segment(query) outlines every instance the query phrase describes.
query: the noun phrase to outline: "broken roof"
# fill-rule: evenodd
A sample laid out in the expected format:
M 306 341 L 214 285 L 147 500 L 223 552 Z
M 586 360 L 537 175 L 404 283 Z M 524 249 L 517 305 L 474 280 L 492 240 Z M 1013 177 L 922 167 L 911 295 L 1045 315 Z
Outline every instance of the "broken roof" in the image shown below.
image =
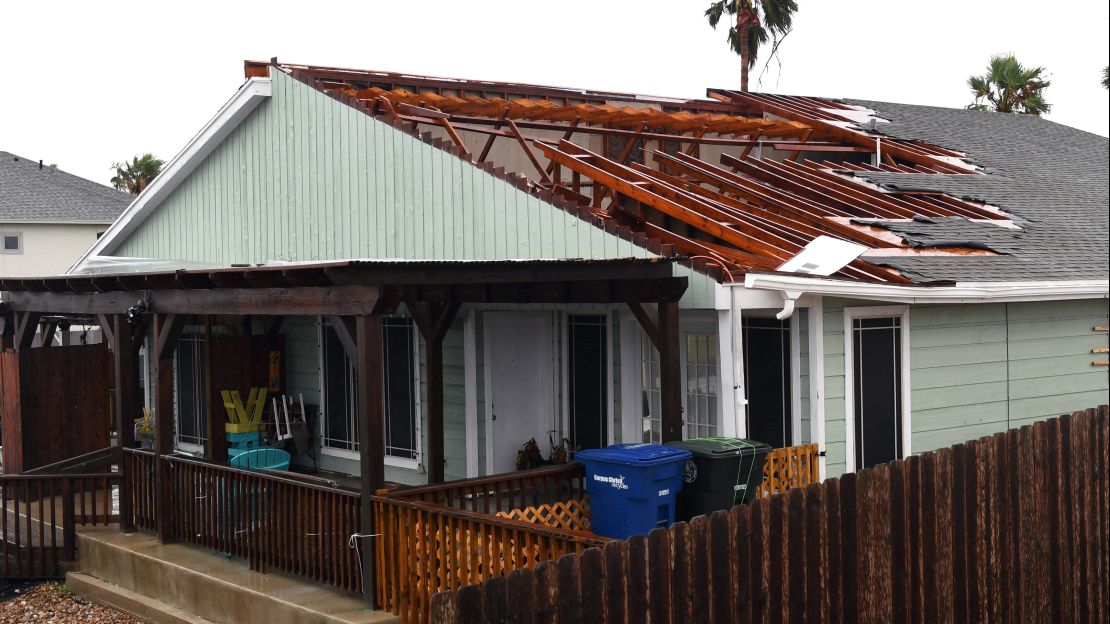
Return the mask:
M 0 222 L 34 222 L 111 223 L 127 208 L 132 198 L 111 188 L 19 156 L 0 150 Z
M 687 264 L 722 281 L 739 282 L 747 271 L 775 271 L 822 236 L 857 243 L 864 254 L 835 271 L 836 278 L 893 284 L 942 282 L 1105 278 L 1107 140 L 1043 121 L 1013 116 L 709 89 L 707 99 L 684 99 L 287 64 L 246 62 L 246 76 L 262 78 L 277 70 L 337 100 L 445 150 L 590 223 L 652 249 L 678 252 Z M 1058 162 L 1020 165 L 1024 150 Z M 1100 241 L 1101 258 L 1094 257 L 1095 241 Z
M 859 172 L 855 174 L 887 188 L 905 191 L 936 191 L 997 206 L 1014 216 L 1021 230 L 995 233 L 969 222 L 913 223 L 913 230 L 922 236 L 977 240 L 990 247 L 1004 246 L 997 257 L 963 257 L 873 258 L 919 280 L 985 281 L 1106 279 L 1107 275 L 1110 202 L 1110 139 L 1031 116 L 961 110 L 860 100 L 851 102 L 874 110 L 889 123 L 877 123 L 877 131 L 888 137 L 913 138 L 966 153 L 969 161 L 981 167 L 988 175 L 929 175 L 885 172 Z

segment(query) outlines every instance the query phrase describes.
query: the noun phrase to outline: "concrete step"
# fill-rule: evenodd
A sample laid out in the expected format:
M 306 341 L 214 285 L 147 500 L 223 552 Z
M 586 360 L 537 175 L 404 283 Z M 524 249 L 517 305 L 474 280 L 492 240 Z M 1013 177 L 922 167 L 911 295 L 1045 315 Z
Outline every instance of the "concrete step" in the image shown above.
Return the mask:
M 212 624 L 211 621 L 191 615 L 182 610 L 124 588 L 78 572 L 69 572 L 66 576 L 66 584 L 69 589 L 82 598 L 120 610 L 152 624 Z
M 278 573 L 261 573 L 250 570 L 245 562 L 226 558 L 221 554 L 183 544 L 160 544 L 155 537 L 143 533 L 123 534 L 115 526 L 81 528 L 78 533 L 79 570 L 81 574 L 180 610 L 192 617 L 202 618 L 216 624 L 374 624 L 400 622 L 399 618 L 389 613 L 368 611 L 358 596 L 302 579 Z

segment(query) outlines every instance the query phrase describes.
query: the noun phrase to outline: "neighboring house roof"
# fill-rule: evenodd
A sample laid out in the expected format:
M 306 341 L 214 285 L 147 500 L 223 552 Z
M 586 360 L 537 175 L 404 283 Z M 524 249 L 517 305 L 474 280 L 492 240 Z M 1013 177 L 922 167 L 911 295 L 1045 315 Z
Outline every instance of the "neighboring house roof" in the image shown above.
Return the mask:
M 111 223 L 128 207 L 132 197 L 108 187 L 16 155 L 0 150 L 0 222 L 46 222 Z
M 889 284 L 1013 281 L 1106 280 L 1108 140 L 1036 118 L 925 107 L 709 90 L 707 99 L 682 99 L 286 64 L 246 62 L 247 85 L 181 154 L 197 159 L 212 151 L 205 142 L 222 140 L 269 92 L 269 76 L 288 76 L 368 116 L 387 123 L 519 186 L 522 190 L 599 227 L 647 247 L 672 249 L 689 258 L 694 268 L 723 282 L 741 282 L 745 273 L 773 272 L 822 235 L 853 242 L 867 251 L 835 272 L 834 278 Z M 174 187 L 174 175 L 163 175 L 92 251 L 110 253 Z M 497 138 L 521 149 L 513 171 L 486 157 Z M 188 176 L 187 159 L 166 169 Z
M 941 175 L 883 172 L 856 172 L 860 176 L 890 189 L 937 191 L 994 205 L 1013 215 L 1021 230 L 1004 230 L 962 220 L 948 220 L 889 227 L 893 230 L 911 231 L 911 240 L 941 239 L 978 242 L 1005 255 L 990 257 L 928 257 L 887 259 L 882 262 L 920 280 L 985 281 L 1022 280 L 1066 280 L 1107 278 L 1110 201 L 1110 139 L 1036 117 L 858 100 L 849 102 L 875 110 L 877 116 L 890 122 L 876 124 L 877 131 L 888 136 L 925 141 L 966 154 L 968 160 L 984 168 L 988 175 Z

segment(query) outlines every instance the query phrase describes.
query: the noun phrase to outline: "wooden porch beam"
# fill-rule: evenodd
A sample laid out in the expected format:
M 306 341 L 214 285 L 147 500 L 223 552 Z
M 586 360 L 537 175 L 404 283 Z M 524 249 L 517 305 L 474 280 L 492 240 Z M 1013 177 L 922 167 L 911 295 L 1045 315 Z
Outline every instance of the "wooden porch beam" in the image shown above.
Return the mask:
M 39 312 L 28 312 L 16 313 L 15 318 L 15 330 L 13 340 L 13 348 L 18 352 L 30 348 L 33 342 L 36 331 L 41 315 Z M 5 294 L 10 297 L 15 294 L 10 292 Z
M 156 531 L 161 543 L 173 541 L 171 516 L 173 512 L 172 490 L 168 464 L 163 458 L 173 453 L 173 358 L 181 328 L 182 319 L 172 314 L 156 314 L 154 318 L 155 370 L 156 391 L 155 400 L 155 485 Z
M 379 291 L 378 286 L 350 286 L 191 290 L 183 289 L 150 291 L 151 312 L 202 315 L 351 315 L 364 313 L 376 305 Z M 145 291 L 114 291 L 92 294 L 10 291 L 8 296 L 13 310 L 67 314 L 113 314 L 125 312 Z
M 47 347 L 52 346 L 53 341 L 58 325 L 52 322 L 50 323 L 44 323 L 42 327 L 42 334 L 41 347 Z
M 443 483 L 445 468 L 443 394 L 443 341 L 456 316 L 460 306 L 459 302 L 429 302 L 425 303 L 406 301 L 406 306 L 420 330 L 426 346 L 426 372 L 428 432 L 428 456 L 425 462 L 429 483 Z
M 662 426 L 661 439 L 663 443 L 682 440 L 683 416 L 682 412 L 679 314 L 678 302 L 674 301 L 659 302 L 658 317 L 658 324 L 661 347 L 659 351 L 660 357 Z
M 335 332 L 348 358 L 355 362 L 358 356 L 356 340 L 356 330 L 354 320 L 349 317 L 333 316 L 329 316 L 326 320 L 328 324 Z
M 137 349 L 134 343 L 134 336 L 124 315 L 115 315 L 111 318 L 101 317 L 102 328 L 110 338 L 116 395 L 114 416 L 118 439 L 118 448 L 125 449 L 134 447 L 134 431 L 133 420 L 138 417 L 140 404 L 137 382 Z M 131 532 L 135 528 L 131 521 L 130 504 L 130 496 L 123 495 L 119 498 L 120 532 Z M 120 491 L 130 492 L 128 484 L 134 476 L 127 473 L 125 464 L 121 464 L 123 484 Z
M 639 302 L 628 302 L 627 305 L 640 324 L 645 333 L 656 349 L 661 351 L 661 346 L 659 330 L 655 322 L 644 308 Z
M 204 406 L 208 435 L 205 447 L 206 457 L 210 460 L 222 463 L 226 462 L 228 458 L 228 445 L 225 435 L 225 411 L 213 408 L 215 390 L 212 381 L 213 360 L 212 345 L 212 316 L 206 314 L 203 318 L 204 336 L 204 383 L 206 400 Z
M 357 353 L 356 363 L 359 433 L 361 516 L 360 536 L 357 540 L 362 564 L 362 584 L 365 603 L 372 608 L 375 604 L 375 550 L 372 536 L 376 532 L 371 498 L 375 491 L 384 484 L 384 415 L 382 374 L 383 360 L 382 319 L 380 312 L 376 310 L 370 314 L 362 314 L 355 317 Z
M 106 343 L 108 344 L 110 349 L 114 351 L 116 347 L 115 325 L 119 322 L 115 315 L 110 316 L 105 314 L 98 314 L 97 318 Z

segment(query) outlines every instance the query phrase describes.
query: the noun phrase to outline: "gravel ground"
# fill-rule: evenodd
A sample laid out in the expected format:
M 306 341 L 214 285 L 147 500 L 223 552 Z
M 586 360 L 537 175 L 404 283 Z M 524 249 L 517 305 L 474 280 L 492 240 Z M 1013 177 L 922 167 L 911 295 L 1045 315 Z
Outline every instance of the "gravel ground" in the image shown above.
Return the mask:
M 143 621 L 113 609 L 93 604 L 74 596 L 62 583 L 48 582 L 32 586 L 9 588 L 3 592 L 5 600 L 0 603 L 0 624 L 32 623 L 53 624 L 143 624 Z

